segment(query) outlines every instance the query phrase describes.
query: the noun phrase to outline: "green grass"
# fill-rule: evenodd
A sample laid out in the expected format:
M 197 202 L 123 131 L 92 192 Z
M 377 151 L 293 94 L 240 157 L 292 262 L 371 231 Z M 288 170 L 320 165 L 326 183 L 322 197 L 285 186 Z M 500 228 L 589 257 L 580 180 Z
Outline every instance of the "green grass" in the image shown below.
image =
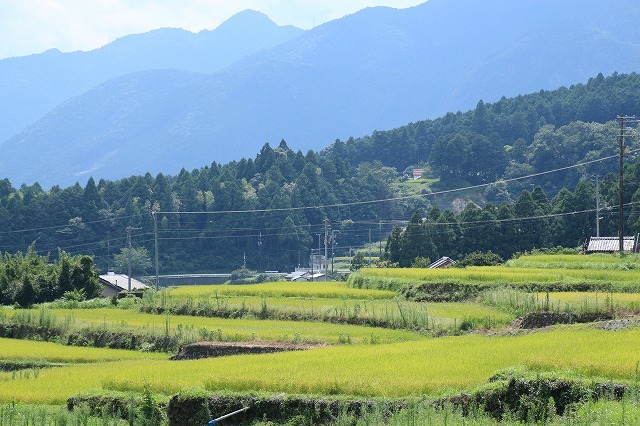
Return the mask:
M 108 416 L 93 417 L 89 415 L 89 410 L 85 407 L 80 408 L 71 412 L 67 411 L 66 407 L 60 406 L 13 404 L 2 404 L 0 407 L 0 426 L 106 426 L 124 426 L 129 424 L 128 422 Z M 136 421 L 136 425 L 141 424 Z

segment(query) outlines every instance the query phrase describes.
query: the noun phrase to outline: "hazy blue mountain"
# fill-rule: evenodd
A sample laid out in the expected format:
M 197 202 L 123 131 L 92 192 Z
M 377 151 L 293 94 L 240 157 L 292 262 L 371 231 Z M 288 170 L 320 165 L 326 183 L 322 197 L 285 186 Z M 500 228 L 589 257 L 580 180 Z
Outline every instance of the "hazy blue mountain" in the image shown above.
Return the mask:
M 101 83 L 124 74 L 153 69 L 175 69 L 187 71 L 208 73 L 219 70 L 252 53 L 278 45 L 301 34 L 303 30 L 291 26 L 280 27 L 263 14 L 253 11 L 245 11 L 234 16 L 214 30 L 205 30 L 196 34 L 180 29 L 160 29 L 146 33 L 122 37 L 101 48 L 87 52 L 62 53 L 56 49 L 39 54 L 0 60 L 0 141 L 4 141 L 41 117 L 64 100 L 83 93 Z
M 293 149 L 320 149 L 339 137 L 357 136 L 454 111 L 472 108 L 480 98 L 486 101 L 577 83 L 601 73 L 640 71 L 640 33 L 636 25 L 640 18 L 640 3 L 633 0 L 434 0 L 410 9 L 371 8 L 315 28 L 279 46 L 252 55 L 223 70 L 199 79 L 189 75 L 186 82 L 166 88 L 148 80 L 164 78 L 162 73 L 126 76 L 107 83 L 63 105 L 1 146 L 0 170 L 16 183 L 67 184 L 88 179 L 87 169 L 95 177 L 117 178 L 131 174 L 163 171 L 171 173 L 216 161 L 222 162 L 254 155 L 265 142 L 278 143 L 283 137 Z M 159 88 L 152 96 L 140 98 L 136 91 L 137 84 Z M 89 140 L 94 148 L 90 158 L 74 155 L 83 150 Z M 52 152 L 59 153 L 57 164 L 45 166 Z M 51 173 L 45 178 L 41 171 L 44 166 Z

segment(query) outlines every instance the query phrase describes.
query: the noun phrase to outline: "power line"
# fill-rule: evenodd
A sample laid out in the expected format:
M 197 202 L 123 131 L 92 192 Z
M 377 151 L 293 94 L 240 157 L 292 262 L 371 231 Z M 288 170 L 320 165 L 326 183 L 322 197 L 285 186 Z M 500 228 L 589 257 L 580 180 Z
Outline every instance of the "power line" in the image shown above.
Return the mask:
M 509 183 L 559 172 L 585 166 L 591 164 L 617 158 L 617 154 L 605 157 L 555 169 L 514 178 L 496 180 L 494 182 L 472 185 L 465 187 L 439 191 L 426 194 L 418 194 L 399 197 L 361 201 L 346 203 L 340 203 L 325 205 L 267 209 L 237 210 L 216 211 L 204 212 L 195 211 L 185 212 L 157 212 L 157 214 L 166 215 L 172 214 L 183 215 L 210 215 L 233 214 L 262 213 L 288 211 L 298 211 L 347 207 L 364 205 L 381 203 L 402 201 L 412 199 L 426 198 L 434 196 L 447 194 L 486 187 L 492 185 L 499 183 Z M 640 151 L 640 149 L 638 149 L 631 152 Z

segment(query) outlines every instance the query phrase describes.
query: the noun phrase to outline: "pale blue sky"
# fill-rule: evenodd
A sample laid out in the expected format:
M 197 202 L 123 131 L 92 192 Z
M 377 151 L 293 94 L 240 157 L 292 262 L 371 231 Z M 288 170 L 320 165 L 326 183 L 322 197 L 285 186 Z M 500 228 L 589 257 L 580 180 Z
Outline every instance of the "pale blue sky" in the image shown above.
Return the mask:
M 144 32 L 163 27 L 183 28 L 195 32 L 205 29 L 213 29 L 237 12 L 247 9 L 259 10 L 281 25 L 293 25 L 307 29 L 325 22 L 353 13 L 366 7 L 383 5 L 398 8 L 404 8 L 423 3 L 427 0 L 0 0 L 0 58 L 38 53 L 51 48 L 57 48 L 62 51 L 89 50 L 99 47 L 117 38 L 128 34 Z

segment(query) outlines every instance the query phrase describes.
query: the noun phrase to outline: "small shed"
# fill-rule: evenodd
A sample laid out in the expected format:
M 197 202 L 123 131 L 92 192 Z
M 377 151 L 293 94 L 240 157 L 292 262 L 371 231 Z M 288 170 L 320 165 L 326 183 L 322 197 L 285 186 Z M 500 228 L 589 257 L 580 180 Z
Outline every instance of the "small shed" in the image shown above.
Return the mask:
M 448 257 L 445 256 L 432 263 L 427 267 L 431 269 L 438 268 L 444 269 L 454 265 L 455 265 L 456 262 L 452 259 Z
M 619 237 L 591 237 L 586 248 L 586 253 L 611 253 L 619 251 Z M 623 251 L 628 252 L 637 252 L 637 238 L 632 236 L 628 236 L 623 238 Z
M 102 297 L 112 297 L 119 294 L 120 292 L 128 290 L 128 284 L 129 276 L 122 274 L 116 274 L 112 271 L 107 274 L 98 276 L 103 287 Z M 148 289 L 149 286 L 138 280 L 131 278 L 131 291 L 142 291 Z

